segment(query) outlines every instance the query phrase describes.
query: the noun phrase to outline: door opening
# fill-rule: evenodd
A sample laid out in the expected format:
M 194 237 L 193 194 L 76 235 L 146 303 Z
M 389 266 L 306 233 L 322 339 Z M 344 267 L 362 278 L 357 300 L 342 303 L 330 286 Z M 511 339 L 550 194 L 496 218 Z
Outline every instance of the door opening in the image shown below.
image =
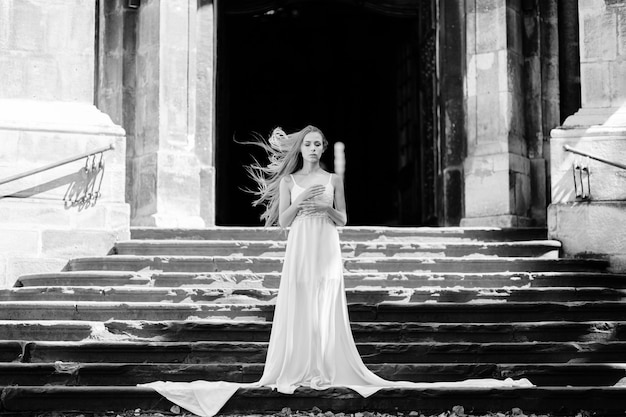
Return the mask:
M 349 225 L 415 225 L 436 224 L 435 210 L 422 202 L 436 200 L 436 130 L 435 89 L 430 83 L 434 78 L 434 42 L 429 43 L 424 39 L 436 36 L 420 22 L 434 18 L 422 16 L 425 3 L 434 14 L 434 1 L 420 1 L 420 10 L 400 17 L 370 10 L 356 2 L 301 2 L 279 8 L 247 11 L 228 9 L 230 2 L 222 2 L 218 8 L 217 83 L 217 141 L 216 152 L 217 186 L 216 223 L 220 225 L 259 225 L 261 209 L 250 207 L 253 196 L 242 190 L 253 186 L 242 166 L 252 162 L 252 156 L 263 158 L 254 147 L 237 144 L 234 140 L 248 140 L 254 132 L 266 136 L 278 125 L 291 132 L 312 123 L 323 131 L 331 144 L 321 161 L 329 171 L 333 169 L 333 142 L 344 142 L 346 159 L 345 185 Z

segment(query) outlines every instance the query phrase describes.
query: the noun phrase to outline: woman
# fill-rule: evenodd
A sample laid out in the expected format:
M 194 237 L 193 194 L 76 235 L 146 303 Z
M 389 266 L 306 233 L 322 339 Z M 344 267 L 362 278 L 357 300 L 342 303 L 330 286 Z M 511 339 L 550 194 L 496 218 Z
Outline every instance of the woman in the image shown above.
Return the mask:
M 348 387 L 367 397 L 383 388 L 402 387 L 406 388 L 532 386 L 528 380 L 502 381 L 491 379 L 436 383 L 418 383 L 384 380 L 367 369 L 358 352 L 351 332 L 343 281 L 343 266 L 337 227 L 345 225 L 347 220 L 343 185 L 340 178 L 323 170 L 320 166 L 320 158 L 328 144 L 322 132 L 313 126 L 308 126 L 302 130 L 288 136 L 281 129 L 275 129 L 268 144 L 259 143 L 269 154 L 270 164 L 266 166 L 255 164 L 248 169 L 259 186 L 255 205 L 262 204 L 267 208 L 262 216 L 266 224 L 290 228 L 264 372 L 260 380 L 252 384 L 199 381 L 187 383 L 157 382 L 143 385 L 154 388 L 173 402 L 199 415 L 211 416 L 217 412 L 239 387 L 264 386 L 272 387 L 282 393 L 292 394 L 299 386 L 324 389 L 334 386 Z

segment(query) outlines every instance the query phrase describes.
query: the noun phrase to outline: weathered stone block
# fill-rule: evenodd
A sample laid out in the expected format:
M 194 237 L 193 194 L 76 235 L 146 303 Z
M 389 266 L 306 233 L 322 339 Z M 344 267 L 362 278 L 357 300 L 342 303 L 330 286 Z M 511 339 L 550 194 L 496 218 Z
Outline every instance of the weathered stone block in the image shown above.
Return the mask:
M 506 0 L 476 0 L 476 49 L 477 53 L 494 51 L 506 48 L 507 40 L 506 15 Z
M 626 8 L 623 3 L 621 6 L 616 9 L 617 25 L 617 50 L 618 56 L 622 58 L 626 56 Z
M 609 68 L 610 78 L 610 94 L 609 94 L 611 106 L 616 107 L 622 106 L 626 101 L 626 58 L 625 60 L 612 62 Z
M 196 22 L 196 47 L 195 51 L 196 61 L 195 69 L 196 75 L 196 105 L 195 114 L 196 150 L 200 163 L 206 166 L 213 164 L 214 134 L 214 107 L 215 97 L 214 84 L 215 64 L 214 59 L 215 55 L 214 42 L 214 7 L 212 2 L 204 2 L 197 13 Z
M 481 155 L 476 155 L 466 160 L 465 165 L 465 172 L 481 175 L 487 175 L 492 172 L 509 170 L 527 175 L 530 170 L 530 164 L 528 158 L 516 154 L 506 153 L 497 153 L 499 154 Z
M 5 13 L 0 14 L 0 27 L 10 27 L 0 55 L 8 56 L 17 61 L 11 78 L 18 82 L 19 92 L 13 83 L 6 84 L 6 77 L 0 92 L 0 97 L 9 97 L 52 100 L 65 99 L 66 94 L 73 100 L 91 102 L 93 98 L 93 70 L 94 54 L 93 41 L 95 0 L 83 1 L 53 2 L 41 0 L 19 2 L 9 2 Z M 83 58 L 77 66 L 75 61 L 79 57 Z
M 40 232 L 36 230 L 13 229 L 0 226 L 0 252 L 4 256 L 9 256 L 17 254 L 34 256 L 39 254 L 41 250 L 41 245 Z
M 576 161 L 590 168 L 590 189 L 592 199 L 601 200 L 621 200 L 626 199 L 626 177 L 623 170 L 597 161 L 589 160 L 564 150 L 563 146 L 568 145 L 576 149 L 610 160 L 619 160 L 616 156 L 626 154 L 626 107 L 619 108 L 583 108 L 573 115 L 566 119 L 562 128 L 554 129 L 551 133 L 550 149 L 551 171 L 552 203 L 563 203 L 573 201 L 575 197 L 572 170 L 572 163 Z
M 529 159 L 525 156 L 520 155 L 515 153 L 510 153 L 507 155 L 508 163 L 508 168 L 510 171 L 525 175 L 527 176 L 530 175 L 531 167 L 531 163 Z M 501 170 L 507 169 L 503 164 Z M 497 169 L 500 170 L 500 167 Z
M 463 215 L 463 199 L 464 191 L 463 172 L 459 169 L 449 168 L 444 171 L 443 191 L 446 211 L 444 215 L 445 219 L 445 226 L 458 226 Z
M 9 225 L 25 225 L 27 230 L 33 228 L 43 228 L 52 225 L 59 228 L 69 228 L 71 224 L 71 216 L 69 216 L 62 203 L 58 202 L 51 204 L 45 201 L 30 199 L 13 199 L 5 198 L 0 201 L 0 224 Z
M 118 237 L 117 233 L 112 231 L 100 230 L 101 231 L 93 230 L 89 231 L 81 230 L 43 230 L 41 237 L 41 242 L 42 254 L 47 257 L 56 258 L 62 258 L 66 259 L 83 256 L 93 256 L 106 255 L 114 245 Z
M 478 123 L 477 110 L 477 97 L 473 96 L 466 99 L 467 107 L 466 119 L 467 129 L 467 146 L 470 151 L 476 148 L 478 142 L 477 121 Z
M 161 22 L 163 31 L 163 35 L 166 39 L 167 43 L 171 45 L 185 45 L 185 49 L 188 41 L 189 15 L 189 0 L 170 0 L 168 1 L 161 1 L 160 4 Z
M 490 172 L 489 171 L 479 172 L 465 172 L 465 218 L 482 217 L 505 214 L 511 214 L 509 191 L 509 170 L 504 171 Z
M 24 84 L 25 76 L 25 60 L 23 58 L 2 52 L 0 55 L 0 79 L 3 80 L 0 84 L 0 97 L 12 98 L 17 97 L 23 97 L 25 88 Z
M 498 141 L 481 141 L 474 146 L 469 154 L 469 155 L 477 157 L 480 156 L 487 156 L 489 157 L 493 155 L 504 154 L 508 153 L 508 145 L 506 142 Z
M 508 2 L 509 6 L 506 9 L 506 27 L 507 45 L 508 49 L 522 55 L 522 29 L 523 25 L 522 20 L 522 16 L 518 7 L 511 7 L 510 6 L 511 3 L 515 3 L 519 6 L 519 2 L 516 1 L 512 2 Z
M 476 63 L 477 57 L 474 53 L 473 55 L 468 55 L 467 60 L 467 74 L 465 78 L 466 86 L 466 94 L 468 98 L 476 97 L 477 93 L 477 61 Z
M 485 216 L 483 217 L 463 218 L 460 223 L 461 227 L 490 227 L 507 228 L 530 227 L 534 225 L 533 219 L 525 217 L 509 214 L 505 214 L 503 215 Z
M 8 259 L 2 255 L 0 255 L 0 288 L 4 288 L 8 287 L 13 286 L 15 280 L 11 279 L 11 280 L 10 284 L 7 274 L 7 265 Z
M 527 143 L 524 136 L 524 103 L 523 96 L 508 92 L 500 93 L 500 137 L 507 138 L 508 148 L 508 152 L 525 155 L 526 153 Z
M 199 216 L 199 201 L 197 197 L 200 191 L 200 168 L 195 155 L 170 152 L 159 152 L 159 171 L 157 187 L 158 187 L 158 211 L 172 212 L 172 215 L 178 215 L 183 216 L 188 215 L 195 216 Z
M 132 162 L 133 166 L 133 177 L 135 180 L 132 187 L 135 198 L 133 201 L 132 213 L 136 216 L 149 215 L 155 213 L 157 209 L 157 153 L 135 157 Z
M 530 217 L 531 197 L 531 183 L 529 175 L 527 175 L 515 172 L 510 172 L 510 189 L 509 194 L 511 198 L 510 208 L 511 206 L 514 210 L 514 214 L 525 217 Z
M 617 52 L 617 44 L 616 40 L 617 24 L 615 12 L 605 7 L 604 0 L 590 0 L 588 1 L 579 2 L 581 34 L 580 53 L 581 63 L 602 60 L 611 60 L 615 59 Z
M 499 108 L 500 104 L 499 93 L 494 93 L 492 94 L 483 94 L 477 96 L 477 106 L 476 125 L 477 142 L 494 141 L 498 141 L 500 129 L 500 114 L 494 111 Z
M 465 31 L 466 35 L 467 55 L 470 56 L 476 54 L 476 37 L 477 33 L 476 28 L 476 4 L 476 0 L 468 0 L 463 3 L 465 3 L 466 17 L 465 21 L 466 29 Z
M 548 194 L 547 185 L 548 178 L 547 161 L 541 158 L 536 159 L 531 159 L 530 162 L 531 170 L 530 175 L 531 189 L 530 193 L 531 203 L 531 216 L 536 222 L 536 226 L 546 226 L 547 210 L 548 203 L 547 198 Z
M 602 62 L 600 63 L 585 63 L 581 64 L 581 99 L 583 107 L 610 107 L 611 100 L 609 62 Z
M 25 257 L 13 257 L 6 260 L 5 279 L 6 286 L 13 286 L 17 279 L 21 276 L 27 274 L 62 271 L 67 263 L 67 259 L 61 258 Z
M 622 138 L 590 136 L 583 137 L 586 133 L 580 132 L 580 137 L 554 137 L 554 130 L 551 142 L 551 166 L 552 200 L 553 204 L 575 201 L 575 191 L 572 168 L 573 163 L 577 161 L 589 168 L 591 198 L 595 200 L 621 200 L 626 199 L 626 175 L 623 170 L 603 163 L 575 155 L 562 149 L 565 144 L 577 149 L 610 160 L 617 160 L 616 155 L 626 155 L 626 131 L 624 129 Z
M 495 94 L 501 90 L 500 85 L 501 64 L 499 60 L 499 53 L 493 52 L 488 52 L 475 55 L 474 58 L 476 66 L 476 95 Z M 506 76 L 504 82 L 506 84 Z
M 45 44 L 44 36 L 45 32 L 41 30 L 37 30 L 37 27 L 41 28 L 44 18 L 44 10 L 38 2 L 34 1 L 23 1 L 21 2 L 11 2 L 11 15 L 4 15 L 10 20 L 2 23 L 13 29 L 10 31 L 11 41 L 9 47 L 13 49 L 19 49 L 38 53 Z M 37 25 L 32 23 L 37 21 Z
M 129 228 L 130 216 L 130 206 L 127 204 L 108 204 L 106 208 L 105 219 L 105 230 L 115 231 L 119 237 L 120 240 L 130 239 L 130 232 Z
M 607 257 L 611 260 L 614 258 L 623 260 L 626 248 L 626 202 L 595 202 L 567 203 L 551 204 L 548 209 L 548 230 L 549 238 L 561 241 L 563 245 L 562 249 L 565 256 L 574 257 Z M 626 271 L 624 263 L 620 262 L 612 266 L 617 270 Z
M 204 221 L 206 227 L 215 226 L 215 213 L 216 197 L 215 193 L 216 177 L 215 167 L 211 166 L 203 166 L 200 171 L 200 216 Z
M 19 142 L 20 132 L 16 130 L 0 130 L 0 142 L 2 147 L 2 151 L 0 154 L 0 165 L 12 165 L 16 160 L 18 156 L 18 148 Z
M 465 3 L 466 13 L 468 14 L 472 13 L 476 13 L 476 6 L 477 0 L 467 0 L 463 3 Z

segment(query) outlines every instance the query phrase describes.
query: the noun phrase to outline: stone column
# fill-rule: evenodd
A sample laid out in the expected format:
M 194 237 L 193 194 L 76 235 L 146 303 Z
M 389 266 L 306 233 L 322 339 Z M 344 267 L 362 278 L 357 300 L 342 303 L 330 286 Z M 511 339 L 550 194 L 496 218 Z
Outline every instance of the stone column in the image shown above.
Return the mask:
M 581 81 L 581 109 L 566 119 L 562 126 L 552 131 L 550 154 L 552 201 L 548 213 L 549 236 L 562 242 L 565 256 L 579 256 L 609 257 L 615 270 L 626 270 L 626 171 L 593 160 L 582 158 L 564 150 L 564 145 L 611 160 L 626 164 L 626 2 L 613 0 L 585 0 L 579 2 Z M 586 200 L 576 199 L 572 168 L 574 162 L 588 167 L 589 172 L 590 198 Z
M 213 171 L 212 151 L 213 119 L 213 2 L 192 0 L 143 0 L 138 11 L 136 49 L 136 98 L 134 128 L 135 135 L 128 148 L 131 173 L 129 181 L 133 225 L 167 227 L 201 227 L 214 224 Z
M 465 216 L 461 222 L 461 226 L 486 226 L 513 227 L 530 225 L 531 190 L 530 167 L 524 135 L 524 106 L 522 86 L 524 61 L 521 38 L 522 29 L 521 0 L 468 0 L 466 4 L 467 62 L 466 87 L 467 125 L 468 142 L 466 159 L 464 163 L 465 197 Z
M 215 59 L 215 44 L 216 12 L 213 0 L 199 0 L 197 12 L 195 19 L 195 58 L 191 63 L 196 63 L 191 74 L 195 73 L 195 87 L 196 101 L 195 124 L 196 146 L 195 151 L 200 163 L 200 214 L 206 226 L 215 226 L 215 206 L 216 202 L 215 191 L 215 183 L 216 179 L 214 155 L 215 143 L 215 70 L 216 66 Z
M 97 182 L 90 188 L 92 177 L 83 170 L 84 160 L 65 165 L 0 186 L 0 286 L 12 285 L 19 274 L 60 270 L 70 257 L 85 255 L 105 255 L 117 239 L 129 238 L 129 207 L 124 201 L 125 160 L 125 131 L 94 106 L 95 28 L 95 0 L 5 0 L 0 2 L 0 124 L 0 179 L 62 160 L 113 143 L 116 150 L 104 154 L 105 167 L 101 185 Z M 81 204 L 77 201 L 85 191 L 95 191 L 99 189 L 101 197 L 87 204 Z

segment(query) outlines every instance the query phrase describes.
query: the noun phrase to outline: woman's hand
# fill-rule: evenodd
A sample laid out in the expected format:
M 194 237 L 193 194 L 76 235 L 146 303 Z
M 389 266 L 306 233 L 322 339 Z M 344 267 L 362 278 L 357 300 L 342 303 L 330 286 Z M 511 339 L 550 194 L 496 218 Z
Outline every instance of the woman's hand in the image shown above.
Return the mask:
M 303 214 L 310 214 L 327 212 L 331 208 L 331 204 L 319 199 L 307 199 L 300 203 L 298 206 Z
M 301 207 L 302 203 L 308 200 L 311 200 L 323 194 L 325 190 L 325 185 L 312 185 L 304 190 L 298 197 L 294 202 L 297 206 Z

